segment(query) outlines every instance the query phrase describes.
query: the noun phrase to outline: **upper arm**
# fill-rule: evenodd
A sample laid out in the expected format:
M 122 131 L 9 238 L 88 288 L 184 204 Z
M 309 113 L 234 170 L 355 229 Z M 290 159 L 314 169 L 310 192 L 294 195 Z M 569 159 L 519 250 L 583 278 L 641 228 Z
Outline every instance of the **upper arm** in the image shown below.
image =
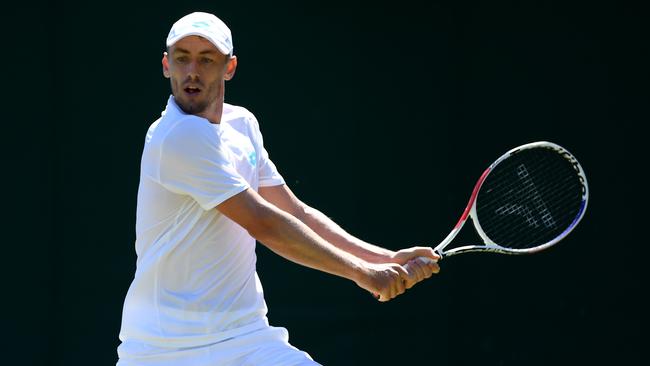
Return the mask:
M 238 173 L 230 160 L 227 152 L 223 147 L 215 130 L 204 121 L 199 121 L 192 119 L 186 119 L 175 126 L 165 137 L 160 144 L 159 153 L 159 182 L 167 189 L 172 192 L 190 196 L 206 210 L 213 208 L 227 198 L 248 188 L 248 184 Z
M 305 213 L 305 204 L 296 197 L 286 184 L 281 185 L 262 187 L 259 188 L 259 193 L 261 197 L 273 205 L 297 218 L 302 219 Z
M 249 188 L 231 197 L 217 205 L 216 209 L 229 218 L 248 231 L 251 235 L 257 239 L 262 236 L 270 224 L 270 218 L 277 213 L 277 209 L 270 204 L 256 192 Z

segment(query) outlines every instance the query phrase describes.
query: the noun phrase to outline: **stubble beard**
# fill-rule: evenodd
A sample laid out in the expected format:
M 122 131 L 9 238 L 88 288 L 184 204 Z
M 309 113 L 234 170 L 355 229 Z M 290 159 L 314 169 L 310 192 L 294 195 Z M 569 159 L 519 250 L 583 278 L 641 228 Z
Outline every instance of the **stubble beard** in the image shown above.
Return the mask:
M 205 112 L 210 104 L 212 98 L 213 88 L 211 85 L 203 85 L 206 87 L 201 90 L 202 95 L 198 98 L 188 97 L 184 94 L 186 92 L 180 87 L 172 87 L 172 90 L 176 103 L 183 112 L 187 114 L 197 115 Z
M 208 105 L 207 100 L 199 101 L 186 101 L 180 98 L 175 97 L 176 102 L 180 109 L 187 114 L 197 115 L 205 111 Z

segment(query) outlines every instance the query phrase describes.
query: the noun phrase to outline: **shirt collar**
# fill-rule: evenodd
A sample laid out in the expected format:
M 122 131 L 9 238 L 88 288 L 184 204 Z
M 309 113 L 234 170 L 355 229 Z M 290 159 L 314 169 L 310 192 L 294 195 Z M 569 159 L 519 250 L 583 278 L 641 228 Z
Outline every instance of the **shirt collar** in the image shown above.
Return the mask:
M 176 118 L 187 115 L 186 113 L 182 111 L 175 101 L 174 96 L 170 95 L 168 99 L 167 105 L 165 110 L 163 111 L 161 115 L 163 116 L 167 116 L 169 118 Z

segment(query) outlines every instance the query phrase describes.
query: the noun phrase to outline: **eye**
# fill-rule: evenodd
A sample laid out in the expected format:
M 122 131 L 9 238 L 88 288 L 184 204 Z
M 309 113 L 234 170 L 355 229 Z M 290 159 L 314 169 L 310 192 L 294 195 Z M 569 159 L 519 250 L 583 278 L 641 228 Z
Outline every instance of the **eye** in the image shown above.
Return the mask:
M 200 60 L 201 63 L 205 64 L 209 64 L 213 62 L 213 59 L 206 57 L 202 57 Z
M 181 64 L 184 63 L 188 62 L 189 58 L 186 56 L 179 56 L 175 58 L 176 62 L 181 63 Z

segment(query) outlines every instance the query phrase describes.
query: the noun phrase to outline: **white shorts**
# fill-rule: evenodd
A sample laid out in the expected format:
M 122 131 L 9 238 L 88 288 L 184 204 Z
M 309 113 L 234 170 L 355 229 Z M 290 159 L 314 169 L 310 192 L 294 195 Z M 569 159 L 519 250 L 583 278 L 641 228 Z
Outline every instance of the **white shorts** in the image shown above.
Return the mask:
M 191 348 L 162 348 L 142 344 L 122 343 L 118 349 L 119 359 L 116 366 L 272 366 L 320 366 L 305 352 L 301 351 L 288 343 L 288 333 L 285 328 L 269 327 L 209 345 Z

